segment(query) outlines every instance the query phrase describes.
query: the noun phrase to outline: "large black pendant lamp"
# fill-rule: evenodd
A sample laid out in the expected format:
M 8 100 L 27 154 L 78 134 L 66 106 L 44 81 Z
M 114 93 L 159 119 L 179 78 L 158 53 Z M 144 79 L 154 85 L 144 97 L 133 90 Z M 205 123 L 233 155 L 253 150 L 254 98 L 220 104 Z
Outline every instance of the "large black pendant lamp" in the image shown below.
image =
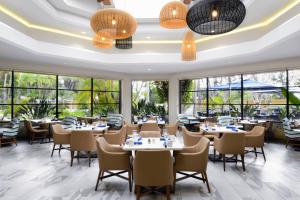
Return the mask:
M 199 2 L 196 2 L 188 11 L 186 20 L 188 25 L 190 29 L 197 33 L 205 35 L 213 35 L 225 33 L 233 30 L 239 26 L 243 21 L 245 17 L 246 13 L 246 9 L 243 3 L 239 0 L 199 0 Z
M 132 36 L 124 39 L 116 39 L 115 43 L 115 47 L 119 49 L 131 49 L 132 47 Z

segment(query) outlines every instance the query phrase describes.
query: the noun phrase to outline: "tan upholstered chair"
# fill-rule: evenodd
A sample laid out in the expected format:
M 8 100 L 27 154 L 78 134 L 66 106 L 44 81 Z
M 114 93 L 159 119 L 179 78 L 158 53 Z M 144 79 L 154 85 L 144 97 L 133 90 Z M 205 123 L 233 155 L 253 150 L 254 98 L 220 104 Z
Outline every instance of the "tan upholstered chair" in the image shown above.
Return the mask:
M 183 126 L 182 129 L 182 133 L 184 146 L 192 146 L 196 145 L 203 136 L 203 132 L 202 131 L 198 132 L 192 132 L 187 130 L 186 127 Z
M 33 128 L 31 121 L 26 121 L 28 120 L 24 121 L 25 126 L 27 130 L 27 133 L 28 141 L 31 145 L 32 144 L 34 140 L 39 139 L 41 140 L 41 144 L 45 138 L 46 138 L 49 133 L 49 130 L 47 129 L 39 129 Z
M 123 179 L 128 180 L 129 184 L 129 189 L 131 193 L 132 187 L 132 172 L 130 158 L 130 153 L 122 150 L 122 147 L 117 145 L 111 145 L 102 137 L 100 137 L 96 139 L 97 152 L 99 165 L 99 172 L 95 189 L 96 192 L 100 179 L 101 181 L 104 179 L 113 176 L 117 176 Z M 121 174 L 125 173 L 126 171 L 128 174 L 128 178 L 120 175 Z M 108 173 L 109 175 L 104 176 L 104 173 Z M 116 173 L 115 173 L 111 171 L 120 171 Z
M 59 155 L 61 150 L 62 149 L 68 149 L 71 147 L 63 147 L 63 145 L 70 145 L 71 139 L 71 132 L 64 129 L 61 124 L 55 124 L 50 127 L 52 127 L 53 139 L 53 147 L 51 155 L 52 158 L 54 151 L 55 150 L 59 150 Z M 57 149 L 55 149 L 56 144 L 57 145 L 59 145 L 59 148 Z
M 141 195 L 141 187 L 146 189 L 153 188 L 149 190 L 151 191 L 157 187 L 166 187 L 166 193 L 167 199 L 170 199 L 170 189 L 173 183 L 173 159 L 169 151 L 137 151 L 136 156 L 133 163 L 133 175 L 135 183 L 137 198 L 139 200 Z
M 77 152 L 78 159 L 80 151 L 86 151 L 88 154 L 89 163 L 89 167 L 90 167 L 91 159 L 91 152 L 96 151 L 96 144 L 95 139 L 91 132 L 89 131 L 85 131 L 77 130 L 71 132 L 71 165 L 70 163 L 71 167 L 73 164 L 74 154 L 76 150 Z
M 264 159 L 266 162 L 266 159 L 263 147 L 264 145 L 264 134 L 265 128 L 262 126 L 255 126 L 253 129 L 245 134 L 245 147 L 250 147 L 254 148 L 254 151 L 245 151 L 248 152 L 254 152 L 256 157 L 257 157 L 257 153 L 259 153 L 263 154 Z M 261 152 L 257 152 L 257 149 L 255 148 L 261 148 Z
M 125 142 L 126 138 L 126 129 L 127 125 L 124 125 L 121 129 L 114 133 L 112 132 L 105 133 L 103 136 L 108 143 L 110 144 L 121 145 Z
M 139 128 L 138 124 L 125 124 L 127 125 L 126 128 L 126 135 L 132 135 L 133 134 L 133 130 L 134 131 L 138 132 Z
M 202 136 L 196 145 L 189 147 L 185 147 L 183 150 L 175 152 L 174 178 L 174 182 L 173 189 L 175 192 L 175 182 L 183 180 L 187 178 L 194 178 L 198 179 L 203 180 L 204 184 L 205 182 L 208 190 L 210 194 L 210 189 L 206 171 L 207 171 L 208 154 L 209 150 L 209 144 L 210 142 L 208 138 L 203 137 Z M 178 173 L 183 175 L 185 176 L 177 179 L 176 178 L 176 173 Z M 202 178 L 197 176 L 195 176 L 199 174 L 203 175 L 202 176 Z M 193 174 L 189 174 L 184 172 L 194 172 Z
M 160 137 L 161 135 L 161 130 L 158 125 L 157 123 L 144 123 L 141 128 L 140 135 L 143 137 Z
M 224 170 L 225 172 L 225 165 L 227 158 L 226 159 L 226 154 L 232 154 L 235 156 L 236 162 L 239 161 L 243 162 L 242 163 L 243 169 L 245 171 L 244 157 L 245 143 L 245 134 L 243 133 L 222 133 L 224 134 L 220 137 L 222 138 L 215 137 L 214 140 L 214 161 L 215 159 L 216 151 L 217 151 L 222 155 L 223 159 L 223 164 Z M 237 155 L 239 155 L 241 156 L 241 160 L 239 160 L 237 159 Z
M 141 137 L 146 138 L 152 138 L 150 137 L 154 138 L 158 138 L 162 136 L 161 135 L 160 132 L 156 131 L 141 131 L 140 134 Z
M 170 124 L 166 125 L 167 133 L 170 135 L 175 135 L 175 137 L 178 129 L 178 123 L 172 123 L 174 124 Z

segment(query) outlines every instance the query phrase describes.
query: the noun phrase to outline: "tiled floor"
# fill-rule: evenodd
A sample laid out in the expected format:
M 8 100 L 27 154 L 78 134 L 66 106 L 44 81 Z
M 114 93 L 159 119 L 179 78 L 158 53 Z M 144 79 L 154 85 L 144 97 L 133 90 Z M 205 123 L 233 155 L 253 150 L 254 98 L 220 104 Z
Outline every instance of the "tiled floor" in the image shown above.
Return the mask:
M 75 200 L 96 199 L 100 200 L 131 199 L 135 199 L 135 195 L 129 191 L 127 182 L 117 178 L 112 178 L 104 180 L 99 186 L 98 191 L 94 191 L 98 170 L 98 161 L 94 159 L 89 169 L 87 160 L 83 159 L 78 163 L 76 158 L 73 167 L 69 167 L 70 161 L 70 153 L 67 151 L 63 151 L 60 157 L 56 151 L 52 159 L 50 156 L 52 144 L 35 144 L 31 146 L 24 142 L 20 142 L 17 147 L 15 146 L 4 147 L 0 149 L 0 199 L 7 200 Z M 223 171 L 222 163 L 217 163 L 209 162 L 208 167 L 208 176 L 212 190 L 212 194 L 208 194 L 206 186 L 202 182 L 195 180 L 189 180 L 178 182 L 176 189 L 176 193 L 172 195 L 172 199 L 180 200 L 205 199 L 220 199 L 228 200 L 243 199 L 247 200 L 254 199 L 276 200 L 283 199 L 300 200 L 300 153 L 291 149 L 287 149 L 281 144 L 272 144 L 270 143 L 265 146 L 267 160 L 266 164 L 260 154 L 256 160 L 254 155 L 246 154 L 246 172 L 243 172 L 241 166 L 236 167 L 234 163 L 228 163 L 226 172 Z M 164 197 L 156 195 L 142 197 L 142 199 L 164 199 Z

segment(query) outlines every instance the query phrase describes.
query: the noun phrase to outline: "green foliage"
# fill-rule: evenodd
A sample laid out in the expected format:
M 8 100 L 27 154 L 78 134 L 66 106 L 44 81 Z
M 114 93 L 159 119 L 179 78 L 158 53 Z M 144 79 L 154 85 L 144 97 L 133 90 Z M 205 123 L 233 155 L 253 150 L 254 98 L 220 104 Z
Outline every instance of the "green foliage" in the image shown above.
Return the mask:
M 167 112 L 164 106 L 160 105 L 156 105 L 154 102 L 150 102 L 146 103 L 147 102 L 143 99 L 142 99 L 135 105 L 134 103 L 132 109 L 132 114 L 136 116 L 154 115 L 158 115 L 163 116 L 167 114 Z
M 21 105 L 18 110 L 17 112 L 20 117 L 26 119 L 39 119 L 47 117 L 54 111 L 55 107 L 54 105 L 50 105 L 44 96 L 40 101 L 38 105 Z M 36 103 L 34 99 L 32 99 L 28 102 L 34 103 L 32 102 Z
M 239 111 L 238 107 L 232 104 L 229 104 L 229 105 L 231 109 L 231 113 L 230 113 L 232 117 L 237 117 L 239 115 Z
M 245 104 L 243 108 L 244 116 L 249 117 L 254 117 L 255 113 L 258 108 L 258 107 L 257 105 Z
M 287 89 L 283 87 L 282 86 L 281 91 L 283 96 L 287 98 L 288 96 L 289 98 L 289 102 L 290 104 L 294 104 L 298 109 L 300 105 L 300 99 L 297 97 L 291 92 L 287 91 Z
M 193 87 L 193 80 L 184 80 L 180 82 L 181 91 L 191 91 Z M 183 103 L 186 103 L 191 102 L 193 97 L 192 98 L 192 93 L 188 92 L 185 92 L 181 94 L 181 99 Z
M 168 81 L 154 81 L 153 84 L 157 94 L 157 103 L 164 103 L 168 101 L 169 83 Z

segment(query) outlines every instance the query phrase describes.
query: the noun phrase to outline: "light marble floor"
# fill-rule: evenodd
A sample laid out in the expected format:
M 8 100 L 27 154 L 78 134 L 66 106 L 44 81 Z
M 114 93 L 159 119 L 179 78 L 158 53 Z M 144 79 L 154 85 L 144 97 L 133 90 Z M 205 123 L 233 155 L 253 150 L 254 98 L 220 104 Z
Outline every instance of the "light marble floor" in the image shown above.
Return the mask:
M 116 178 L 105 179 L 98 187 L 98 191 L 94 191 L 98 170 L 98 161 L 94 159 L 89 169 L 87 159 L 81 159 L 79 164 L 75 158 L 73 167 L 69 167 L 70 161 L 70 155 L 69 151 L 63 151 L 60 157 L 56 151 L 52 159 L 50 156 L 52 144 L 35 144 L 31 146 L 24 142 L 20 142 L 17 146 L 12 146 L 0 148 L 0 200 L 82 200 L 93 199 L 104 200 L 127 199 L 135 199 L 134 193 L 129 193 L 128 184 L 124 180 Z M 281 144 L 274 144 L 268 143 L 265 147 L 267 162 L 265 163 L 261 155 L 257 159 L 251 154 L 247 154 L 245 159 L 246 163 L 246 172 L 243 172 L 240 163 L 237 168 L 234 163 L 227 163 L 227 168 L 225 173 L 221 163 L 208 162 L 208 176 L 212 191 L 210 195 L 205 185 L 201 182 L 197 180 L 189 179 L 177 183 L 176 193 L 172 195 L 172 199 L 179 200 L 209 199 L 228 200 L 244 199 L 247 200 L 254 199 L 277 200 L 281 199 L 300 200 L 300 153 L 291 149 L 287 149 Z M 157 200 L 165 198 L 159 195 L 152 195 L 141 198 L 146 200 L 152 199 Z

